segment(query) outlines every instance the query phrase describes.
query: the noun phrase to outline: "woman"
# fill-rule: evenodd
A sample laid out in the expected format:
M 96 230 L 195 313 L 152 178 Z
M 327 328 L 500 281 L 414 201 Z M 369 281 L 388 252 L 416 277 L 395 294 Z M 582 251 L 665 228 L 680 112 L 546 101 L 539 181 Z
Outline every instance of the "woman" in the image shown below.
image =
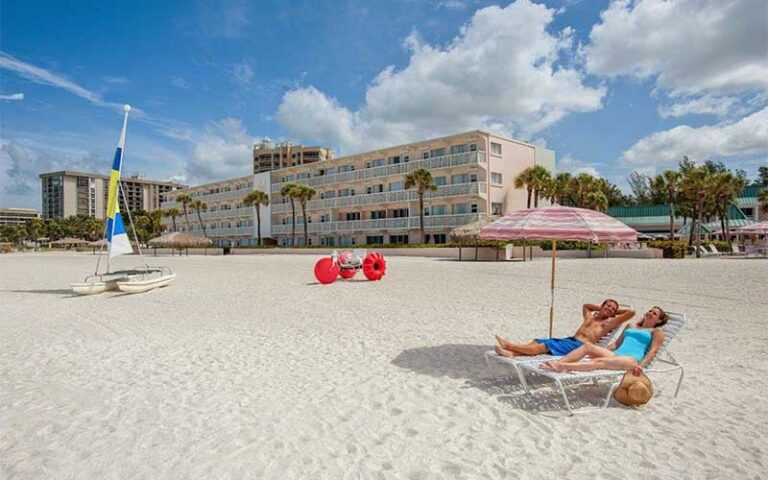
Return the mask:
M 557 361 L 550 361 L 544 362 L 543 367 L 557 372 L 566 371 L 611 370 L 633 370 L 636 375 L 652 361 L 665 338 L 665 334 L 661 327 L 667 323 L 668 315 L 661 307 L 653 307 L 646 313 L 641 321 L 636 324 L 635 328 L 626 328 L 617 341 L 611 343 L 606 349 L 592 344 L 585 344 Z M 588 355 L 592 359 L 583 363 L 579 361 Z

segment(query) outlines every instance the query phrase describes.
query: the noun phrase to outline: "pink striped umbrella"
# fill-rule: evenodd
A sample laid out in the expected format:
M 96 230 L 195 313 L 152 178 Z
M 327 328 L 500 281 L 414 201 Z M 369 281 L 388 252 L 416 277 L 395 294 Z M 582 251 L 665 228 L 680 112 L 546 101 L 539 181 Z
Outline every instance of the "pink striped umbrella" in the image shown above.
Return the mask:
M 746 234 L 768 234 L 768 221 L 762 221 L 764 222 L 756 223 L 740 228 L 736 231 L 739 233 Z
M 637 231 L 612 217 L 593 210 L 554 205 L 548 207 L 518 210 L 510 213 L 483 228 L 480 233 L 479 238 L 493 240 L 552 240 L 551 298 L 550 305 L 549 336 L 552 336 L 554 309 L 554 293 L 557 240 L 586 241 L 596 243 L 628 243 L 637 241 Z

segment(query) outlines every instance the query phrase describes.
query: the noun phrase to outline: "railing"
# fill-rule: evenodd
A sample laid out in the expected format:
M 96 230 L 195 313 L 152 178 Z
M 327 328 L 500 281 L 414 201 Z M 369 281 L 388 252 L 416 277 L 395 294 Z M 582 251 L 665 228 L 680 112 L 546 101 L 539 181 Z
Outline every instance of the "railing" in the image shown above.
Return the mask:
M 400 190 L 402 191 L 387 192 L 314 200 L 307 203 L 307 211 L 323 210 L 343 207 L 376 204 L 417 201 L 418 193 L 414 190 Z M 440 186 L 437 190 L 428 192 L 424 196 L 428 199 L 467 195 L 483 194 L 487 192 L 487 182 L 474 182 L 470 183 Z M 278 203 L 271 206 L 271 213 L 275 214 L 291 212 L 290 203 Z M 300 211 L 298 204 L 295 208 Z
M 242 199 L 254 190 L 250 188 L 246 188 L 238 190 L 233 190 L 226 192 L 221 192 L 213 194 L 203 194 L 198 196 L 194 196 L 192 200 L 201 200 L 205 202 L 213 202 L 238 199 Z M 161 204 L 161 208 L 164 209 L 176 207 L 176 208 L 182 209 L 181 203 L 174 201 L 166 201 Z
M 245 235 L 246 236 L 256 237 L 256 226 L 255 226 L 212 229 L 210 228 L 207 229 L 207 233 L 209 237 L 222 236 Z
M 308 179 L 298 179 L 287 183 L 297 183 L 312 186 L 351 182 L 369 179 L 406 174 L 418 168 L 424 168 L 430 170 L 446 168 L 463 165 L 486 162 L 486 156 L 484 151 L 476 151 L 412 161 L 391 165 L 361 169 L 348 172 L 312 177 Z M 274 182 L 270 190 L 274 193 L 279 192 L 284 183 Z
M 419 216 L 407 217 L 385 219 L 316 223 L 308 224 L 308 233 L 329 233 L 359 231 L 390 230 L 407 230 L 419 228 Z M 468 224 L 485 217 L 485 213 L 430 216 L 424 216 L 424 228 L 445 227 L 454 227 Z M 291 230 L 291 224 L 285 225 L 271 225 L 272 234 L 289 234 Z M 303 224 L 296 224 L 296 233 L 303 233 Z
M 201 212 L 201 216 L 203 220 L 208 220 L 216 218 L 226 218 L 233 217 L 250 216 L 254 216 L 255 212 L 254 207 L 244 207 L 240 208 L 235 208 L 227 210 L 222 210 L 210 211 Z M 194 214 L 196 219 L 196 212 Z M 189 213 L 191 215 L 194 213 Z

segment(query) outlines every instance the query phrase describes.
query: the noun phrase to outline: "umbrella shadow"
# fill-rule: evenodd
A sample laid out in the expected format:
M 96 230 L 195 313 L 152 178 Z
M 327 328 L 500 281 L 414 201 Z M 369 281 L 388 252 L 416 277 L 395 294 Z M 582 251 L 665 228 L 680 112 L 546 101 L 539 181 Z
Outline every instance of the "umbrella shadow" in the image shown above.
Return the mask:
M 457 344 L 438 345 L 404 350 L 391 361 L 392 365 L 436 378 L 465 379 L 464 388 L 476 388 L 486 393 L 497 401 L 514 408 L 536 413 L 563 415 L 568 413 L 559 391 L 555 390 L 555 384 L 546 377 L 534 374 L 527 374 L 526 379 L 531 393 L 526 393 L 512 369 L 501 365 L 493 365 L 489 368 L 484 359 L 485 353 L 494 347 L 487 345 Z M 571 406 L 575 409 L 601 406 L 610 387 L 607 383 L 601 383 L 596 386 L 589 385 L 585 388 L 582 383 L 566 385 L 566 389 Z

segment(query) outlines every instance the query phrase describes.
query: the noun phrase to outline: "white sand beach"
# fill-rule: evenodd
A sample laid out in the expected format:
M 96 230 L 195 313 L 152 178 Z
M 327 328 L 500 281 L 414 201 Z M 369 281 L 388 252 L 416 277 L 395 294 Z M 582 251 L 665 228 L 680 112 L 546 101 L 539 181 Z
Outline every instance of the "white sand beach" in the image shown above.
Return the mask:
M 354 281 L 320 286 L 311 273 L 316 256 L 264 255 L 151 259 L 173 268 L 179 276 L 172 286 L 143 295 L 109 293 L 93 297 L 73 297 L 67 287 L 93 270 L 95 258 L 85 254 L 37 254 L 0 255 L 0 479 L 500 479 L 504 478 L 645 479 L 764 478 L 768 460 L 768 405 L 766 387 L 768 370 L 768 261 L 713 259 L 671 261 L 619 259 L 563 260 L 558 263 L 555 336 L 571 335 L 580 322 L 580 305 L 610 296 L 643 310 L 655 305 L 688 315 L 688 324 L 670 349 L 687 370 L 680 396 L 673 398 L 676 375 L 653 376 L 657 395 L 645 406 L 634 410 L 612 403 L 608 410 L 595 410 L 607 390 L 606 384 L 572 391 L 575 403 L 586 411 L 570 418 L 551 384 L 533 379 L 539 394 L 529 398 L 508 372 L 487 369 L 482 359 L 497 332 L 522 342 L 547 335 L 549 264 L 546 260 L 522 263 L 480 263 L 397 257 L 388 257 L 388 274 L 382 282 Z M 134 266 L 136 259 L 119 258 L 120 266 Z

